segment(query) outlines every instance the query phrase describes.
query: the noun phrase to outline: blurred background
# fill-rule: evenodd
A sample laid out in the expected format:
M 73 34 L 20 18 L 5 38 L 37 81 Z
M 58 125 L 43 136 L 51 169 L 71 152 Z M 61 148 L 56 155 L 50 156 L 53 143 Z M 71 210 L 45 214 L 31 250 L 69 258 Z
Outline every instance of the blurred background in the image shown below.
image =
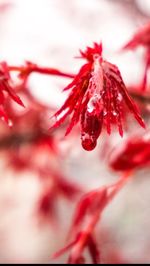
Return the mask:
M 4 60 L 13 65 L 23 64 L 26 59 L 43 66 L 55 67 L 67 72 L 76 73 L 83 62 L 79 59 L 73 58 L 79 55 L 79 49 L 83 49 L 94 42 L 103 42 L 104 50 L 104 57 L 119 66 L 126 84 L 135 86 L 141 80 L 143 71 L 143 51 L 140 47 L 135 53 L 127 52 L 123 54 L 119 53 L 120 49 L 132 36 L 135 31 L 149 20 L 150 14 L 150 0 L 144 0 L 27 0 L 0 0 L 0 61 Z M 50 263 L 52 254 L 63 246 L 66 240 L 75 204 L 60 198 L 58 205 L 59 215 L 57 230 L 50 222 L 50 217 L 39 223 L 35 213 L 38 200 L 41 194 L 41 182 L 28 170 L 17 173 L 6 165 L 7 155 L 1 152 L 0 157 L 0 257 L 0 263 Z M 150 232 L 149 228 L 150 222 L 149 208 L 150 196 L 149 189 L 150 185 L 149 176 L 149 170 L 137 174 L 136 178 L 120 193 L 105 213 L 98 232 L 101 236 L 103 256 L 107 258 L 107 254 L 115 257 L 115 262 L 120 259 L 132 262 L 150 262 L 149 248 L 150 244 Z M 57 164 L 58 170 L 63 173 L 87 191 L 115 181 L 119 177 L 109 169 L 105 160 L 102 160 L 101 148 L 107 143 L 104 135 L 96 151 L 89 153 L 82 150 L 79 137 L 72 136 L 61 140 L 60 147 L 62 155 Z M 42 103 L 57 109 L 65 101 L 66 95 L 61 89 L 68 83 L 66 79 L 34 74 L 30 78 L 29 86 L 33 96 Z M 118 136 L 114 135 L 111 139 L 113 145 L 124 143 Z M 135 129 L 130 129 L 131 135 Z M 58 262 L 65 262 L 62 258 Z

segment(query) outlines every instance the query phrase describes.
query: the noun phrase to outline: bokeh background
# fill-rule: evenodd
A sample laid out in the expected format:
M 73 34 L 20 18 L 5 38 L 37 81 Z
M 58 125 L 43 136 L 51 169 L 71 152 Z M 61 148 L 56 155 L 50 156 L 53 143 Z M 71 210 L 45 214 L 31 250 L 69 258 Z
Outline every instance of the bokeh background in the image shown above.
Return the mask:
M 103 42 L 104 50 L 104 56 L 119 66 L 124 79 L 128 85 L 138 84 L 142 77 L 143 69 L 143 49 L 138 49 L 135 53 L 127 52 L 121 55 L 120 50 L 137 29 L 148 21 L 150 16 L 150 0 L 9 0 L 0 0 L 0 61 L 4 60 L 13 65 L 21 64 L 27 59 L 44 66 L 50 66 L 61 69 L 67 72 L 76 73 L 83 61 L 73 58 L 79 54 L 79 48 L 83 49 L 94 42 Z M 1 154 L 0 163 L 0 263 L 14 262 L 27 263 L 46 263 L 51 262 L 51 255 L 64 245 L 71 222 L 74 205 L 62 200 L 59 205 L 60 218 L 57 230 L 48 221 L 39 226 L 34 213 L 40 192 L 40 182 L 29 172 L 17 175 L 8 168 L 4 168 L 5 159 Z M 150 262 L 149 248 L 150 244 L 150 217 L 149 212 L 150 192 L 149 170 L 137 173 L 135 179 L 120 193 L 105 213 L 98 233 L 101 237 L 106 231 L 102 248 L 105 257 L 105 250 L 114 249 L 114 256 L 124 258 L 130 262 Z M 74 140 L 69 138 L 62 141 L 62 149 L 68 149 L 68 154 L 58 167 L 75 181 L 87 190 L 98 187 L 103 184 L 108 184 L 115 181 L 119 176 L 109 169 L 105 159 L 102 160 L 101 148 L 104 144 L 106 138 L 102 138 L 96 151 L 89 153 L 82 150 L 78 139 Z M 33 74 L 30 80 L 30 87 L 33 95 L 42 102 L 55 108 L 59 107 L 67 96 L 61 92 L 68 81 L 63 79 Z M 123 141 L 114 135 L 111 140 L 113 145 L 118 144 L 122 145 Z M 62 258 L 58 262 L 65 262 Z

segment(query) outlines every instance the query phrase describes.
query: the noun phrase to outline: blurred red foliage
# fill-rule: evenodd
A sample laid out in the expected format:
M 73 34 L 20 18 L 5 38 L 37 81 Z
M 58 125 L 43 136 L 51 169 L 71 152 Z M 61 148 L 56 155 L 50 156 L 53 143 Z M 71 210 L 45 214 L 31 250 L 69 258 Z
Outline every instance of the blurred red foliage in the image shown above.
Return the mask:
M 67 136 L 75 125 L 80 121 L 80 126 L 82 147 L 89 152 L 95 148 L 103 127 L 106 127 L 107 134 L 111 135 L 111 128 L 113 124 L 117 125 L 119 133 L 123 138 L 123 123 L 128 113 L 132 113 L 139 124 L 145 128 L 145 124 L 140 114 L 137 106 L 134 100 L 138 102 L 141 108 L 144 100 L 149 101 L 148 95 L 144 93 L 141 89 L 145 88 L 147 83 L 147 75 L 150 63 L 149 57 L 150 53 L 150 38 L 149 34 L 150 30 L 150 26 L 148 25 L 134 36 L 132 40 L 123 49 L 133 49 L 142 44 L 146 49 L 146 69 L 144 75 L 142 87 L 140 83 L 136 90 L 126 88 L 120 73 L 118 67 L 103 59 L 102 54 L 102 44 L 94 43 L 93 48 L 89 47 L 84 51 L 80 51 L 81 58 L 87 61 L 81 68 L 77 75 L 66 73 L 53 68 L 43 67 L 28 61 L 23 66 L 10 66 L 5 62 L 0 63 L 0 115 L 9 125 L 9 127 L 2 123 L 0 129 L 0 151 L 5 157 L 7 167 L 12 168 L 16 173 L 20 173 L 24 171 L 31 171 L 38 177 L 41 183 L 42 191 L 38 203 L 36 212 L 37 216 L 45 222 L 52 222 L 56 223 L 59 215 L 57 205 L 58 201 L 63 198 L 73 202 L 82 192 L 82 197 L 77 207 L 71 229 L 69 233 L 70 240 L 70 244 L 60 251 L 56 253 L 54 257 L 58 257 L 68 251 L 70 252 L 68 263 L 84 264 L 88 259 L 83 251 L 87 250 L 93 263 L 98 264 L 102 262 L 101 249 L 95 233 L 96 226 L 101 219 L 104 210 L 126 183 L 133 175 L 135 169 L 146 167 L 150 162 L 149 156 L 150 147 L 149 130 L 141 136 L 132 138 L 131 135 L 118 152 L 117 146 L 117 153 L 114 153 L 110 161 L 108 157 L 107 163 L 113 170 L 122 172 L 123 176 L 112 185 L 104 186 L 84 194 L 81 188 L 75 183 L 66 178 L 63 168 L 62 157 L 60 149 L 60 144 L 56 134 L 63 134 L 64 128 L 59 126 L 72 114 L 66 134 Z M 46 75 L 52 75 L 73 79 L 64 90 L 71 90 L 70 94 L 63 105 L 54 115 L 56 121 L 49 131 L 49 120 L 48 115 L 56 112 L 52 108 L 40 103 L 31 93 L 27 83 L 30 76 L 33 72 Z M 106 252 L 111 257 L 110 261 L 116 263 L 124 261 L 118 250 L 112 248 Z M 11 74 L 13 72 L 17 73 L 18 83 L 14 83 Z M 22 106 L 27 106 L 21 110 L 14 105 L 13 101 Z M 145 117 L 150 112 L 146 107 L 143 112 Z

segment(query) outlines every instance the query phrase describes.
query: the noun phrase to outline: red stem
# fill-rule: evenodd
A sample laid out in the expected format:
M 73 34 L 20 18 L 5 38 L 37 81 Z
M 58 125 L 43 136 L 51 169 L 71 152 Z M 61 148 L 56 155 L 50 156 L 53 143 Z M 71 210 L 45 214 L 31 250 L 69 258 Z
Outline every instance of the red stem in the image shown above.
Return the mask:
M 27 66 L 27 70 L 25 67 L 11 66 L 9 66 L 9 71 L 21 72 L 25 72 L 29 75 L 34 72 L 47 75 L 53 75 L 65 77 L 70 78 L 74 78 L 75 76 L 75 75 L 59 71 L 59 70 L 52 68 L 41 67 L 34 65 L 36 66 L 31 66 L 31 68 Z
M 70 261 L 76 261 L 78 257 L 78 254 L 82 254 L 84 248 L 89 237 L 92 233 L 101 217 L 102 213 L 104 209 L 113 199 L 124 186 L 132 176 L 132 172 L 131 171 L 129 172 L 125 172 L 124 174 L 115 184 L 108 186 L 108 190 L 109 188 L 110 190 L 107 201 L 98 209 L 93 217 L 92 216 L 88 223 L 83 230 L 84 233 L 81 234 L 81 238 L 72 249 L 70 257 Z

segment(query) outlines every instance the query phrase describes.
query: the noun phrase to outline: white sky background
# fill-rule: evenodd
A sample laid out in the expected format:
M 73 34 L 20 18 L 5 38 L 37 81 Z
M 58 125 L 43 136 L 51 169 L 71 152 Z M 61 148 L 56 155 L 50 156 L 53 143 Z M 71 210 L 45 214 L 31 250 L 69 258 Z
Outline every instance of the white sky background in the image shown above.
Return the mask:
M 136 82 L 140 75 L 140 63 L 136 60 L 135 56 L 130 53 L 121 56 L 116 54 L 118 50 L 128 39 L 132 34 L 137 25 L 133 18 L 125 15 L 122 7 L 114 4 L 116 1 L 96 0 L 12 0 L 8 1 L 14 5 L 2 20 L 1 31 L 3 35 L 0 44 L 0 58 L 6 60 L 14 64 L 21 63 L 25 60 L 30 60 L 45 65 L 53 66 L 71 72 L 76 73 L 82 63 L 81 60 L 72 58 L 77 55 L 79 48 L 84 49 L 87 45 L 91 45 L 95 41 L 100 42 L 102 39 L 104 47 L 104 54 L 113 61 L 119 65 L 122 71 L 124 78 L 130 83 Z M 48 103 L 53 105 L 60 104 L 64 101 L 65 95 L 59 93 L 59 88 L 64 86 L 69 81 L 45 77 L 43 77 L 39 76 L 32 77 L 31 82 L 33 93 Z
M 94 0 L 10 0 L 12 7 L 6 12 L 0 15 L 0 60 L 6 60 L 11 64 L 22 64 L 26 59 L 42 65 L 59 68 L 65 71 L 76 73 L 83 61 L 72 58 L 77 55 L 79 48 L 84 49 L 86 45 L 90 45 L 95 41 L 103 41 L 104 49 L 104 56 L 120 66 L 123 76 L 128 84 L 138 82 L 141 71 L 141 57 L 142 52 L 137 56 L 130 53 L 123 55 L 117 54 L 117 52 L 133 33 L 140 23 L 138 19 L 129 14 L 125 14 L 123 7 L 114 3 L 118 1 Z M 54 232 L 50 232 L 48 227 L 40 231 L 28 222 L 32 206 L 31 202 L 36 194 L 38 184 L 31 183 L 31 179 L 24 176 L 13 189 L 13 193 L 10 196 L 10 188 L 13 183 L 4 182 L 0 189 L 2 198 L 6 190 L 7 198 L 16 195 L 16 200 L 22 199 L 15 213 L 10 209 L 9 215 L 5 210 L 0 221 L 0 261 L 8 262 L 12 259 L 17 262 L 20 258 L 24 261 L 48 261 L 50 250 L 57 250 L 57 241 L 50 243 L 49 239 L 54 239 Z M 54 106 L 60 105 L 64 101 L 65 95 L 61 93 L 63 86 L 67 84 L 68 80 L 60 79 L 44 76 L 34 75 L 31 79 L 30 85 L 34 95 L 46 102 Z M 150 0 L 136 0 L 140 8 L 150 14 Z M 114 205 L 114 220 L 121 211 L 122 206 L 116 207 Z M 104 178 L 106 176 L 106 169 L 101 169 Z M 30 200 L 30 208 L 24 203 Z M 5 3 L 8 1 L 0 1 L 0 3 Z M 0 204 L 0 212 L 3 211 Z M 98 179 L 94 184 L 98 184 Z M 132 205 L 137 205 L 137 201 Z M 89 184 L 90 188 L 93 184 Z M 132 230 L 129 230 L 130 235 Z

